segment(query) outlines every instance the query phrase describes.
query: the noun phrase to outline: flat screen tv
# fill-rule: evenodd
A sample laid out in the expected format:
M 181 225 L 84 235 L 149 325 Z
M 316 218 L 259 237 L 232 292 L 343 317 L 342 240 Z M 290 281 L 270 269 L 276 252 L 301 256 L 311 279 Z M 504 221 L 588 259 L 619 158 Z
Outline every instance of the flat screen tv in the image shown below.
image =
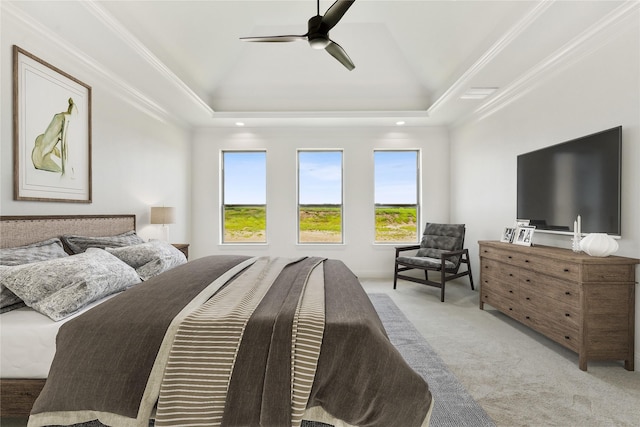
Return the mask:
M 621 140 L 622 128 L 620 126 L 517 156 L 517 218 L 530 220 L 530 224 L 536 226 L 536 230 L 566 234 L 574 232 L 574 220 L 581 215 L 581 233 L 605 233 L 615 236 L 621 236 Z

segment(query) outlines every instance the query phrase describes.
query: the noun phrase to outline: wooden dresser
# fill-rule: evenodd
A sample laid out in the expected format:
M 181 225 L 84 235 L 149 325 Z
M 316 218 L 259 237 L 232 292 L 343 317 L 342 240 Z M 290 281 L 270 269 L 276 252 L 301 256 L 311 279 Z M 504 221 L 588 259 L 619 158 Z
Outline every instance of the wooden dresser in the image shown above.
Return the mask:
M 579 354 L 579 369 L 587 371 L 588 360 L 624 360 L 626 370 L 634 371 L 635 264 L 640 263 L 638 259 L 614 256 L 604 257 L 595 257 L 565 249 L 542 246 L 522 246 L 494 241 L 480 241 L 480 309 L 488 304 Z

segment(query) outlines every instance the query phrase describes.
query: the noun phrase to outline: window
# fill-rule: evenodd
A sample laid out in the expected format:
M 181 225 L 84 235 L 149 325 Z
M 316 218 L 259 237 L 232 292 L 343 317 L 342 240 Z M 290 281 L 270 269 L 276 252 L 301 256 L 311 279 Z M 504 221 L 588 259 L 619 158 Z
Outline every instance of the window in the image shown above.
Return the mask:
M 343 243 L 342 198 L 342 151 L 298 151 L 298 243 Z
M 419 216 L 418 194 L 419 187 L 418 183 L 419 171 L 418 164 L 419 154 L 418 150 L 394 151 L 374 151 L 375 207 L 375 243 L 398 242 L 416 242 L 418 238 L 417 220 Z
M 266 243 L 266 151 L 223 151 L 222 156 L 222 181 L 223 185 L 222 198 L 222 243 Z

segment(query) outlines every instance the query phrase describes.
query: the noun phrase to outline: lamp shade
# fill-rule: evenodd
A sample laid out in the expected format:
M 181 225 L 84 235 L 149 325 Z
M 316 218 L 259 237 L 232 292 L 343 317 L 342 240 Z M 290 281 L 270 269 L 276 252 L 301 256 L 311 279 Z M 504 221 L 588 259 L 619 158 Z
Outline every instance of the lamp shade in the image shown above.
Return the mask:
M 175 221 L 175 207 L 151 207 L 150 222 L 152 224 L 173 224 Z

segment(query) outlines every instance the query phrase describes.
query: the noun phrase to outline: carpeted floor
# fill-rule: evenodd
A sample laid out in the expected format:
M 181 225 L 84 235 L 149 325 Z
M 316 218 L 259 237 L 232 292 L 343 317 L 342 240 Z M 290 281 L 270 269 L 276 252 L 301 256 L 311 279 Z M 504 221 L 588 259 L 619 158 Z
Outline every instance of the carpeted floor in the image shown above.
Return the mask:
M 387 295 L 374 293 L 369 296 L 379 314 L 390 339 L 411 367 L 427 381 L 435 400 L 435 404 L 431 419 L 431 426 L 473 427 L 490 426 L 496 425 L 481 407 L 475 401 L 438 355 L 395 304 Z

